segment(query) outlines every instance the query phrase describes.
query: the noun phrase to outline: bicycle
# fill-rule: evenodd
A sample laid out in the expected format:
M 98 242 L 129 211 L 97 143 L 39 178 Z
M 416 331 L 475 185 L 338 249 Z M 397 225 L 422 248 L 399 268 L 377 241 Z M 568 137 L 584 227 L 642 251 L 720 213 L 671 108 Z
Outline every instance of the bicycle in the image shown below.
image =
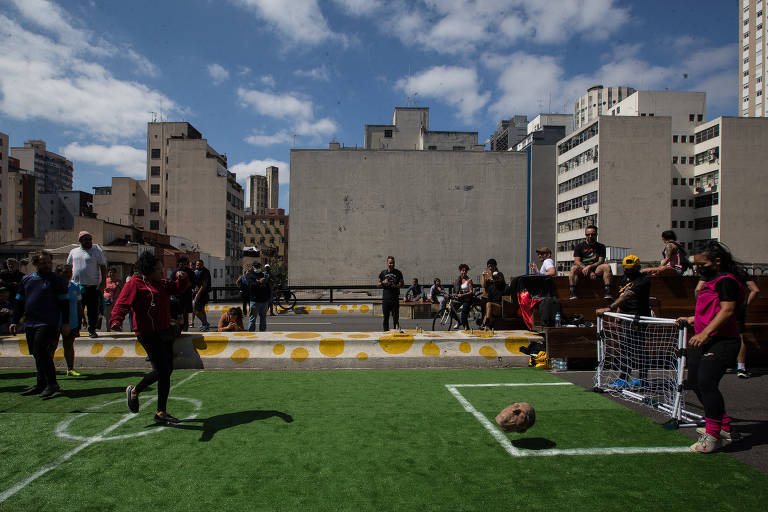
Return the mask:
M 444 330 L 451 331 L 460 327 L 461 309 L 465 304 L 454 295 L 449 295 L 442 309 L 437 312 L 433 317 L 432 330 Z M 483 316 L 479 301 L 473 298 L 468 315 L 468 323 L 478 325 Z
M 290 288 L 283 288 L 285 289 L 280 289 L 275 292 L 274 303 L 282 310 L 292 310 L 296 307 L 297 299 L 295 293 L 290 290 Z

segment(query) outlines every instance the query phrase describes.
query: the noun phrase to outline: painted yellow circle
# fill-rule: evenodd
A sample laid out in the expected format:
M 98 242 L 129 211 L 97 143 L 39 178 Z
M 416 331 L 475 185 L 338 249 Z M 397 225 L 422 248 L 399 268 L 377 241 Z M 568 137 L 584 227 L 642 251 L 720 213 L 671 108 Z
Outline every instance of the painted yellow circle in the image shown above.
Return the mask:
M 367 360 L 368 358 L 368 354 L 364 352 L 361 352 L 357 354 L 356 357 L 358 360 Z
M 362 339 L 369 338 L 370 336 L 366 334 L 352 334 L 348 335 L 349 338 L 358 339 Z
M 498 357 L 498 355 L 495 349 L 489 346 L 484 346 L 480 348 L 479 353 L 480 355 L 489 360 Z
M 235 332 L 234 331 L 233 336 L 238 337 L 242 337 L 257 338 L 257 337 L 253 332 L 245 331 L 241 331 L 239 332 Z
M 30 355 L 30 354 L 26 339 L 21 339 L 17 342 L 19 342 L 19 350 L 21 354 L 26 355 Z
M 249 351 L 243 348 L 240 348 L 234 352 L 231 356 L 231 358 L 234 362 L 239 364 L 244 362 L 249 359 L 250 354 Z
M 360 313 L 367 313 L 370 309 L 370 307 L 366 305 L 361 305 L 359 309 Z
M 320 333 L 306 332 L 292 332 L 294 333 L 289 333 L 285 335 L 287 338 L 294 339 L 309 339 L 321 337 Z
M 103 349 L 103 344 L 97 342 L 92 345 L 90 352 L 93 354 L 99 354 Z M 139 353 L 138 349 L 141 345 L 137 342 L 137 353 Z M 146 353 L 142 354 L 138 355 L 146 355 Z M 143 352 L 143 347 L 141 349 Z
M 344 340 L 337 338 L 328 338 L 326 339 L 322 339 L 319 344 L 319 351 L 324 355 L 328 357 L 336 357 L 340 355 L 344 352 Z
M 470 343 L 466 342 L 462 342 L 461 344 L 460 342 L 459 348 L 460 352 L 465 353 L 470 353 L 472 349 Z
M 326 314 L 338 314 L 339 312 L 338 310 L 331 308 L 326 308 L 321 311 L 321 314 L 325 315 Z
M 119 358 L 123 355 L 124 351 L 121 347 L 112 347 L 103 357 L 109 362 L 113 362 Z
M 221 336 L 215 336 L 205 337 L 199 336 L 201 337 L 195 337 L 193 341 L 194 346 L 197 350 L 198 354 L 202 356 L 211 356 L 219 354 L 225 350 L 228 344 L 228 338 Z
M 435 357 L 440 355 L 440 349 L 434 342 L 428 342 L 423 345 L 422 351 L 422 355 L 430 357 Z
M 413 345 L 414 339 L 413 335 L 396 333 L 397 334 L 379 337 L 379 343 L 381 347 L 386 353 L 393 354 L 401 354 L 407 352 L 411 347 Z
M 148 354 L 147 353 L 143 346 L 137 341 L 136 340 L 135 347 L 135 351 L 138 356 L 144 357 Z M 93 352 L 94 348 L 92 348 L 92 353 L 96 353 L 98 352 Z M 101 348 L 99 348 L 100 352 Z M 96 343 L 94 346 L 95 347 Z
M 284 353 L 285 351 L 285 346 L 281 344 L 275 344 L 273 348 L 273 353 L 276 355 L 280 355 Z
M 60 349 L 56 350 L 53 357 L 54 361 L 59 361 L 63 360 L 64 356 L 64 353 L 63 348 L 58 348 Z
M 298 362 L 302 362 L 308 358 L 308 351 L 302 347 L 298 347 L 292 351 L 290 356 L 294 361 Z
M 348 309 L 347 305 L 341 305 L 340 308 L 341 310 L 346 311 Z
M 505 339 L 505 347 L 510 353 L 517 354 L 522 354 L 519 350 L 521 346 L 527 346 L 529 341 L 527 338 L 515 337 L 509 337 Z

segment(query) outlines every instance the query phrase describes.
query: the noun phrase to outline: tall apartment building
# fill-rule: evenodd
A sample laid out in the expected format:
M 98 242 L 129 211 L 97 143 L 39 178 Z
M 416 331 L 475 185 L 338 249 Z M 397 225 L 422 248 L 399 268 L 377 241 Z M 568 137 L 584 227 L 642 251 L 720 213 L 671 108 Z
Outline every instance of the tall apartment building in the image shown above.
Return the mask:
M 768 159 L 768 118 L 721 117 L 698 126 L 695 135 L 693 234 L 695 249 L 710 240 L 718 240 L 728 245 L 738 260 L 753 263 L 764 263 L 768 254 L 768 239 L 764 235 L 768 217 L 768 211 L 763 207 L 765 191 L 768 187 L 768 178 L 764 172 L 765 164 Z M 673 207 L 672 227 L 677 228 L 681 222 Z
M 73 178 L 73 163 L 62 156 L 46 150 L 46 142 L 39 140 L 25 141 L 24 147 L 14 147 L 11 151 L 12 156 L 19 159 L 21 168 L 34 172 L 37 183 L 39 194 L 45 194 L 54 193 L 61 190 L 72 190 Z
M 526 272 L 525 236 L 527 159 L 525 155 L 514 151 L 484 151 L 476 132 L 429 131 L 427 108 L 396 108 L 392 125 L 365 125 L 365 148 L 342 147 L 332 142 L 327 149 L 292 149 L 290 155 L 291 180 L 290 195 L 291 212 L 289 280 L 294 284 L 340 282 L 375 283 L 388 255 L 394 255 L 407 280 L 416 277 L 428 282 L 436 276 L 447 282 L 455 278 L 458 264 L 467 263 L 472 269 L 482 269 L 489 257 L 496 258 L 503 272 L 513 275 Z
M 543 130 L 547 126 L 562 126 L 565 130 L 564 136 L 568 136 L 573 130 L 574 115 L 570 114 L 563 114 L 552 113 L 548 114 L 540 114 L 527 124 L 527 134 L 529 134 Z
M 246 179 L 245 200 L 245 208 L 252 214 L 259 215 L 263 215 L 267 206 L 268 200 L 268 192 L 267 177 L 255 174 L 250 176 Z
M 36 179 L 33 173 L 20 168 L 20 163 L 18 159 L 11 157 L 8 158 L 7 177 L 4 184 L 3 194 L 7 196 L 7 216 L 4 211 L 3 234 L 2 238 L 3 242 L 27 238 L 32 238 L 36 236 L 37 189 Z
M 243 188 L 237 183 L 235 174 L 228 171 L 226 156 L 215 151 L 191 124 L 184 122 L 149 122 L 148 126 L 147 145 L 147 184 L 149 207 L 149 230 L 188 238 L 197 242 L 201 251 L 225 260 L 225 280 L 233 279 L 241 273 L 240 264 L 243 236 Z
M 575 132 L 558 143 L 557 163 L 557 265 L 562 270 L 568 270 L 573 262 L 572 249 L 583 237 L 584 228 L 591 223 L 598 226 L 600 239 L 605 245 L 628 248 L 645 261 L 660 260 L 660 232 L 671 228 L 673 219 L 678 221 L 676 232 L 679 240 L 692 250 L 694 238 L 695 133 L 705 118 L 705 92 L 638 91 L 615 105 L 591 124 Z
M 10 140 L 7 134 L 0 132 L 0 242 L 8 241 L 6 234 L 6 228 L 9 205 L 9 200 L 7 188 L 9 159 Z
M 739 10 L 740 37 L 741 45 L 739 66 L 741 71 L 739 86 L 739 103 L 737 112 L 743 117 L 761 117 L 768 116 L 768 111 L 765 107 L 764 96 L 768 91 L 765 86 L 768 79 L 768 65 L 766 59 L 768 52 L 765 22 L 766 3 L 762 0 L 742 0 L 738 2 Z
M 519 142 L 526 138 L 527 134 L 529 133 L 527 116 L 523 115 L 517 115 L 510 119 L 500 121 L 495 132 L 489 138 L 490 151 L 506 151 L 515 148 Z
M 279 167 L 271 166 L 266 169 L 267 188 L 268 194 L 267 208 L 272 209 L 277 209 L 279 200 L 279 185 L 278 181 L 279 175 Z
M 76 217 L 96 217 L 93 211 L 93 195 L 82 191 L 59 191 L 54 193 L 38 194 L 37 221 L 37 234 L 42 237 L 47 230 L 73 230 Z
M 596 85 L 587 89 L 587 93 L 581 96 L 574 104 L 574 130 L 580 129 L 593 123 L 601 115 L 605 113 L 616 104 L 634 93 L 635 89 L 625 86 L 619 86 L 605 87 L 601 85 Z
M 267 208 L 264 214 L 247 214 L 244 218 L 244 229 L 245 245 L 254 246 L 261 250 L 261 262 L 272 264 L 283 263 L 288 265 L 288 248 L 289 218 L 284 209 L 271 209 Z
M 111 186 L 94 187 L 93 202 L 93 210 L 97 217 L 108 222 L 136 227 L 138 229 L 148 229 L 149 203 L 146 186 L 146 180 L 137 180 L 127 177 L 113 177 Z

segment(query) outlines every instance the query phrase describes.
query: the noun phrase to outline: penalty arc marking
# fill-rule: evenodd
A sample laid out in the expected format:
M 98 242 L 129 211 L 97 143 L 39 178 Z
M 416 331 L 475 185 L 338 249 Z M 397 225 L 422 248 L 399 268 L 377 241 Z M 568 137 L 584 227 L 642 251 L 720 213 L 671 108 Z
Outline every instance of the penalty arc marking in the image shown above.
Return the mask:
M 445 384 L 447 389 L 467 411 L 472 414 L 504 449 L 513 457 L 548 456 L 601 455 L 673 453 L 690 453 L 689 447 L 618 447 L 596 448 L 559 449 L 548 449 L 538 450 L 522 449 L 515 447 L 505 433 L 490 421 L 484 414 L 479 411 L 461 394 L 457 388 L 464 387 L 513 387 L 574 385 L 568 382 L 560 382 L 550 383 L 506 383 L 484 384 Z

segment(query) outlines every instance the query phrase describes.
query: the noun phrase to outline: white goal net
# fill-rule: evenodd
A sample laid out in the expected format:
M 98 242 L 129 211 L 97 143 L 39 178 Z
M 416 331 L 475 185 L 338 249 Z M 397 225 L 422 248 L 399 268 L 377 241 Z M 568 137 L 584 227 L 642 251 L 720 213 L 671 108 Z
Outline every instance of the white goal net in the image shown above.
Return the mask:
M 636 316 L 616 313 L 604 313 L 598 320 L 598 364 L 595 376 L 595 388 L 613 395 L 657 409 L 669 416 L 676 426 L 692 426 L 701 418 L 685 410 L 684 389 L 683 384 L 685 364 L 685 347 L 688 329 L 678 327 L 673 319 Z

